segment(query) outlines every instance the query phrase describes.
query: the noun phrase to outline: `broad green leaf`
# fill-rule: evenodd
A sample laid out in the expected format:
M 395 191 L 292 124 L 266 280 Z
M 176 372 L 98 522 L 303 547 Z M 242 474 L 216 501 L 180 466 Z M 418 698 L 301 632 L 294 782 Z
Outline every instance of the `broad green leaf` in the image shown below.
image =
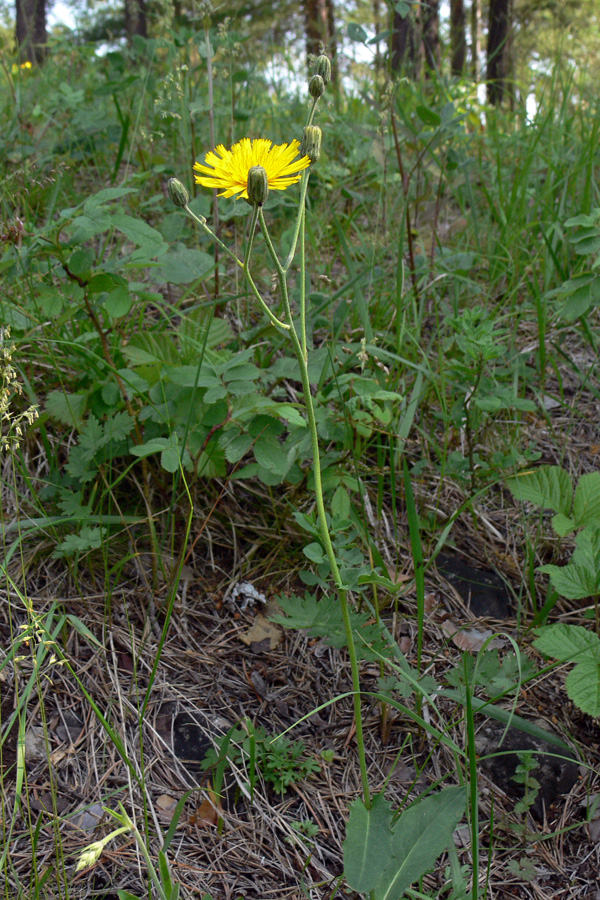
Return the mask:
M 560 623 L 542 627 L 534 631 L 537 637 L 532 644 L 536 649 L 546 656 L 565 662 L 578 661 L 583 657 L 591 658 L 600 663 L 600 639 L 596 633 L 582 626 L 569 625 Z
M 367 810 L 362 801 L 357 800 L 350 804 L 350 813 L 346 829 L 346 838 L 343 844 L 344 862 L 344 873 L 349 886 L 354 890 L 365 893 L 373 889 L 380 880 L 381 872 L 389 861 L 392 833 L 391 825 L 393 814 L 391 804 L 385 800 L 383 794 L 374 796 L 371 809 Z
M 130 311 L 132 304 L 132 300 L 127 285 L 119 285 L 106 296 L 103 305 L 106 311 L 110 317 L 115 319 L 123 317 Z
M 575 542 L 576 547 L 572 558 L 572 562 L 578 565 L 589 568 L 595 573 L 596 579 L 596 583 L 600 583 L 600 524 L 595 524 L 587 527 L 576 537 Z
M 58 288 L 48 285 L 42 285 L 36 298 L 44 315 L 50 318 L 55 318 L 59 316 L 62 310 L 63 302 L 63 298 Z
M 118 187 L 120 188 L 106 188 L 86 198 L 83 208 L 87 214 L 105 203 L 113 201 L 131 193 L 135 193 L 136 188 Z
M 568 675 L 565 682 L 565 686 L 569 697 L 583 712 L 595 717 L 600 716 L 600 661 L 585 656 Z
M 254 448 L 254 453 L 257 463 L 275 475 L 284 476 L 288 470 L 289 466 L 287 454 L 283 450 L 277 439 L 268 434 L 265 434 L 257 438 Z
M 89 215 L 84 215 L 76 217 L 71 224 L 72 237 L 74 242 L 81 243 L 88 240 L 96 235 L 106 231 L 110 228 L 112 223 L 111 216 L 105 211 L 101 209 L 93 210 Z
M 183 247 L 166 253 L 161 259 L 161 264 L 155 271 L 155 278 L 174 284 L 186 284 L 207 276 L 214 269 L 214 258 L 202 251 Z
M 422 105 L 416 106 L 416 112 L 420 119 L 428 126 L 437 127 L 441 124 L 441 119 L 440 115 L 429 107 Z
M 584 475 L 580 478 L 576 488 L 573 503 L 573 516 L 576 522 L 576 526 L 579 527 L 596 523 L 600 523 L 600 471 L 596 471 Z
M 226 445 L 222 443 L 221 446 L 224 446 L 225 456 L 228 462 L 232 464 L 238 463 L 248 451 L 252 445 L 253 439 L 250 435 L 244 434 L 238 434 L 233 439 L 228 441 Z
M 46 412 L 51 416 L 55 418 L 62 423 L 77 429 L 81 428 L 87 401 L 87 394 L 83 393 L 68 393 L 56 390 L 49 393 L 46 400 Z
M 565 470 L 557 466 L 551 466 L 543 465 L 534 470 L 521 473 L 507 480 L 506 484 L 517 499 L 533 503 L 543 508 L 569 515 L 571 508 L 573 489 L 569 475 Z
M 83 278 L 88 274 L 94 262 L 95 256 L 89 249 L 76 249 L 71 255 L 68 262 L 68 269 L 75 276 Z
M 142 248 L 151 255 L 159 255 L 167 251 L 168 246 L 164 241 L 162 235 L 155 229 L 142 220 L 122 213 L 114 213 L 111 218 L 111 225 L 124 234 L 127 238 L 138 246 Z
M 350 496 L 346 490 L 341 484 L 335 490 L 331 503 L 331 512 L 338 520 L 344 520 L 349 518 L 351 506 Z
M 367 39 L 368 35 L 364 28 L 360 24 L 353 22 L 349 22 L 347 30 L 348 36 L 352 41 L 364 43 Z
M 464 787 L 449 787 L 415 804 L 402 813 L 393 833 L 391 849 L 391 860 L 375 889 L 375 900 L 399 900 L 410 885 L 430 870 L 438 857 L 452 841 L 452 834 L 464 813 L 466 802 L 466 792 Z
M 598 591 L 600 574 L 588 566 L 575 563 L 570 563 L 564 566 L 546 565 L 538 568 L 539 572 L 549 575 L 552 585 L 561 596 L 567 599 L 582 599 L 594 596 Z
M 575 521 L 562 513 L 558 513 L 551 518 L 552 525 L 555 531 L 560 537 L 564 537 L 573 532 L 576 527 Z

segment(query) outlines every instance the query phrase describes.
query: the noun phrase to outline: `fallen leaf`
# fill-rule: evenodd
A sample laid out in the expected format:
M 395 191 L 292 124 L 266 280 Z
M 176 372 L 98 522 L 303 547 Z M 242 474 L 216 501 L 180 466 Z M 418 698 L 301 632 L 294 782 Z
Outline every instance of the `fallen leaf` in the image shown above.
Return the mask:
M 162 794 L 157 798 L 156 803 L 157 815 L 162 824 L 170 824 L 178 801 L 169 795 L 165 794 Z
M 460 649 L 464 651 L 475 652 L 479 651 L 485 643 L 487 649 L 502 647 L 507 643 L 505 639 L 495 638 L 487 643 L 486 642 L 493 634 L 493 630 L 487 629 L 482 630 L 476 629 L 460 629 L 453 620 L 447 619 L 441 623 L 441 628 L 444 634 L 452 639 L 452 642 Z
M 205 827 L 217 827 L 219 822 L 223 816 L 223 810 L 219 796 L 216 793 L 209 785 L 207 789 L 207 796 L 204 797 L 193 818 L 193 823 Z
M 240 639 L 248 646 L 255 644 L 259 644 L 264 641 L 269 641 L 268 649 L 273 650 L 277 647 L 281 640 L 282 634 L 281 630 L 273 623 L 267 620 L 262 614 L 258 614 L 255 618 L 253 624 L 247 632 L 240 634 Z

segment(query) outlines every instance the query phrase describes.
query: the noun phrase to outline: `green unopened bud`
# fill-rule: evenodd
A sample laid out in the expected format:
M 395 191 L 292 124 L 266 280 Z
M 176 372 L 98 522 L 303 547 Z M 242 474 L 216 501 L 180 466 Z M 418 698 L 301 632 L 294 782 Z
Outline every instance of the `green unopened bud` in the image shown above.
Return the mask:
M 330 59 L 325 55 L 320 55 L 317 59 L 315 66 L 314 73 L 322 78 L 325 86 L 331 81 L 332 68 Z
M 322 132 L 320 127 L 316 126 L 308 126 L 304 128 L 300 149 L 300 157 L 308 156 L 312 163 L 316 163 L 320 157 L 321 149 Z
M 262 206 L 268 197 L 268 176 L 264 167 L 257 165 L 250 168 L 248 173 L 247 190 L 249 200 L 253 205 Z
M 323 92 L 324 94 L 325 84 L 323 79 L 320 75 L 316 74 L 311 77 L 309 84 L 309 92 L 312 97 L 316 99 L 322 96 Z
M 181 181 L 173 177 L 169 179 L 167 184 L 169 196 L 174 205 L 181 208 L 185 208 L 188 205 L 190 197 L 189 193 Z

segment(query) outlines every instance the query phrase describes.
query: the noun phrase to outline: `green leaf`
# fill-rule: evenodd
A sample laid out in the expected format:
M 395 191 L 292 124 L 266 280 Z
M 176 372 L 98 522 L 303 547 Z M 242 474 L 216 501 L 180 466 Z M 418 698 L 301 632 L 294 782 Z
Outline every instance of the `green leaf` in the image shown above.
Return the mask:
M 449 787 L 415 804 L 402 813 L 393 833 L 391 849 L 391 860 L 375 889 L 375 900 L 399 900 L 410 885 L 430 870 L 438 857 L 452 841 L 452 834 L 464 813 L 466 802 L 466 792 L 464 787 Z
M 83 414 L 86 407 L 87 397 L 87 393 L 69 393 L 56 390 L 49 393 L 46 400 L 46 411 L 48 414 L 64 424 L 77 429 L 81 429 L 83 418 Z
M 103 529 L 97 527 L 83 526 L 79 534 L 72 534 L 67 536 L 57 547 L 52 555 L 56 559 L 73 556 L 89 550 L 99 549 L 102 545 L 104 533 Z
M 538 567 L 539 572 L 549 575 L 552 585 L 561 596 L 567 599 L 583 599 L 594 596 L 598 590 L 598 575 L 595 570 L 586 565 L 570 563 L 562 567 L 551 565 Z
M 573 509 L 572 513 L 576 523 L 576 527 L 600 523 L 600 472 L 596 471 L 584 475 L 580 478 L 576 488 L 573 503 Z
M 395 3 L 394 8 L 395 12 L 403 19 L 410 13 L 410 4 L 404 0 L 399 0 Z
M 248 451 L 252 445 L 253 439 L 250 435 L 244 434 L 238 434 L 226 443 L 222 440 L 221 444 L 224 448 L 226 458 L 229 463 L 234 464 L 240 461 Z
M 565 686 L 569 697 L 583 712 L 595 717 L 600 716 L 600 661 L 585 656 L 568 675 L 565 682 Z
M 156 277 L 170 283 L 177 284 L 186 284 L 207 276 L 214 268 L 214 258 L 202 251 L 188 248 L 181 248 L 166 253 L 161 259 L 161 264 L 155 271 Z
M 349 494 L 343 486 L 339 485 L 336 489 L 333 496 L 331 504 L 331 513 L 339 520 L 344 520 L 349 518 L 351 506 L 351 502 Z
M 560 537 L 564 537 L 573 532 L 576 527 L 575 521 L 562 513 L 558 513 L 551 518 L 552 525 L 555 531 Z
M 360 24 L 353 22 L 349 22 L 347 27 L 348 36 L 352 41 L 364 43 L 367 41 L 368 35 L 364 28 Z
M 266 469 L 276 475 L 283 476 L 287 473 L 289 466 L 287 455 L 283 450 L 276 438 L 268 434 L 264 434 L 258 438 L 254 446 L 254 454 L 257 462 Z
M 95 194 L 87 197 L 83 206 L 85 212 L 89 213 L 104 204 L 120 198 L 131 193 L 135 193 L 136 188 L 118 187 L 120 188 L 106 188 L 101 190 Z
M 103 305 L 106 311 L 110 317 L 116 319 L 126 315 L 130 311 L 132 304 L 132 299 L 129 293 L 129 288 L 125 285 L 120 285 L 107 295 Z
M 420 119 L 428 126 L 437 127 L 441 124 L 441 119 L 440 115 L 430 108 L 419 104 L 416 108 L 416 112 Z
M 167 251 L 168 247 L 160 233 L 145 222 L 137 218 L 121 213 L 115 213 L 111 218 L 111 223 L 115 228 L 123 233 L 127 238 L 152 256 L 158 256 Z
M 94 261 L 95 257 L 94 253 L 87 249 L 78 249 L 71 254 L 68 263 L 69 271 L 75 276 L 84 278 L 89 273 Z
M 542 627 L 534 631 L 537 636 L 532 645 L 545 656 L 557 659 L 561 662 L 568 662 L 577 661 L 582 657 L 589 657 L 600 663 L 600 639 L 597 634 L 582 626 L 569 625 L 560 623 Z
M 389 859 L 392 834 L 391 824 L 393 816 L 391 804 L 385 800 L 383 794 L 374 796 L 371 809 L 367 810 L 362 801 L 356 800 L 350 804 L 350 813 L 346 829 L 346 838 L 343 844 L 344 862 L 344 874 L 349 885 L 353 890 L 365 893 L 371 891 L 380 880 L 381 872 L 385 867 Z
M 532 471 L 524 472 L 507 480 L 506 484 L 516 499 L 530 502 L 547 509 L 569 515 L 571 508 L 573 489 L 569 475 L 565 470 L 557 466 L 543 465 Z

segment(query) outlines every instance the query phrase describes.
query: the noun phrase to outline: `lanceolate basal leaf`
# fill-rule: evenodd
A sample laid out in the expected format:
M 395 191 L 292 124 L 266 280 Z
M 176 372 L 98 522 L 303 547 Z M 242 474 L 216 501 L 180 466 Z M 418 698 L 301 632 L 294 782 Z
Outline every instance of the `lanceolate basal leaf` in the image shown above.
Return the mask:
M 383 793 L 374 797 L 371 809 L 367 810 L 361 800 L 354 801 L 350 806 L 350 814 L 346 831 L 346 839 L 343 844 L 344 856 L 344 871 L 348 884 L 356 891 L 367 892 L 373 889 L 380 879 L 382 871 L 389 861 L 392 835 L 391 823 L 393 815 L 391 804 L 383 798 Z
M 412 806 L 402 814 L 393 832 L 391 848 L 391 859 L 383 875 L 375 889 L 375 900 L 399 900 L 410 885 L 432 868 L 437 858 L 451 842 L 453 832 L 464 813 L 466 802 L 466 790 L 462 787 L 449 787 Z

